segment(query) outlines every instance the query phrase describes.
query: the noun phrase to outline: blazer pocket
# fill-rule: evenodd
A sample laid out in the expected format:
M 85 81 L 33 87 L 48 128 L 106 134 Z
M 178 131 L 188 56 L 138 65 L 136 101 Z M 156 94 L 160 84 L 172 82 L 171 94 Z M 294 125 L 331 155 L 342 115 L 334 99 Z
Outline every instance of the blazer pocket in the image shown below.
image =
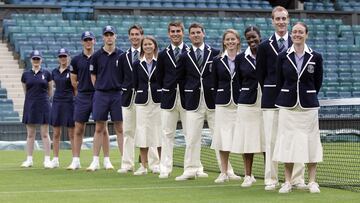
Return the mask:
M 138 90 L 135 92 L 139 93 L 143 93 L 143 90 Z
M 120 88 L 124 91 L 127 91 L 127 88 Z
M 217 92 L 223 92 L 225 90 L 223 89 L 217 89 Z
M 162 92 L 162 89 L 157 89 L 157 92 Z
M 307 90 L 306 93 L 316 93 L 316 90 Z
M 264 85 L 264 87 L 276 87 L 276 85 Z
M 162 91 L 167 92 L 171 91 L 168 89 L 164 89 L 163 87 Z
M 281 89 L 281 92 L 289 92 L 289 89 Z
M 214 88 L 210 88 L 211 92 L 212 91 L 216 90 Z
M 316 65 L 316 62 L 310 62 L 307 64 Z
M 241 90 L 248 91 L 251 89 L 249 88 L 241 88 Z
M 193 90 L 185 89 L 184 92 L 193 92 Z

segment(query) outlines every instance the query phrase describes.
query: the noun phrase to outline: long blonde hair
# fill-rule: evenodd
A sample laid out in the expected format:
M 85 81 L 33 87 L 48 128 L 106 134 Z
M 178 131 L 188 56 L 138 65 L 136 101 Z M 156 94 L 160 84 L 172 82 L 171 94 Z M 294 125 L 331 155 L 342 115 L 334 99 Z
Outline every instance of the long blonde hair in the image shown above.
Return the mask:
M 237 47 L 237 52 L 239 52 L 241 48 L 241 41 L 239 33 L 236 30 L 232 29 L 227 29 L 224 33 L 222 37 L 222 52 L 223 54 L 226 50 L 226 47 L 224 43 L 224 42 L 226 35 L 230 33 L 235 35 L 236 37 L 239 41 L 239 43 Z

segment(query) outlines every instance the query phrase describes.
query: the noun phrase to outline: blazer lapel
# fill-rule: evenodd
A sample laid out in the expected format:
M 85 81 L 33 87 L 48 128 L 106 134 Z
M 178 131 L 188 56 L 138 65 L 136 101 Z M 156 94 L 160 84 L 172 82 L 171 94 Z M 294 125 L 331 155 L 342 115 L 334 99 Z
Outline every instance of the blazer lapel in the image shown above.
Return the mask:
M 154 73 L 154 72 L 156 68 L 156 62 L 157 61 L 153 60 L 151 72 L 149 76 L 149 78 L 151 78 L 153 73 Z
M 166 48 L 166 52 L 168 56 L 174 67 L 175 68 L 176 68 L 175 57 L 173 51 L 171 47 L 171 45 L 170 45 Z
M 276 55 L 278 55 L 278 51 L 277 50 L 279 49 L 277 43 L 276 38 L 274 33 L 269 39 L 269 44 L 270 46 L 273 50 Z
M 231 76 L 231 71 L 228 65 L 228 63 L 227 56 L 225 55 L 220 58 L 220 59 L 223 64 L 228 71 Z
M 295 70 L 296 74 L 297 73 L 297 69 L 296 62 L 294 54 L 294 52 L 288 52 L 287 57 L 290 62 Z
M 187 52 L 188 52 L 187 54 L 189 58 L 198 72 L 200 73 L 198 74 L 201 74 L 200 70 L 196 62 L 195 63 L 196 59 L 196 58 L 192 47 L 188 49 Z
M 128 49 L 126 53 L 126 57 L 130 70 L 133 71 L 132 64 L 132 56 L 131 49 Z
M 150 74 L 148 73 L 146 65 L 146 61 L 141 61 L 140 64 L 146 74 L 147 74 L 148 78 L 150 78 Z
M 204 52 L 204 56 L 203 58 L 207 60 L 203 60 L 203 61 L 200 68 L 201 68 L 201 73 L 202 75 L 206 67 L 206 65 L 209 59 L 212 52 L 211 47 L 209 47 L 209 46 L 205 44 Z
M 306 68 L 305 68 L 311 60 L 313 56 L 311 53 L 305 52 L 304 58 L 301 71 L 299 75 L 300 78 L 301 76 Z

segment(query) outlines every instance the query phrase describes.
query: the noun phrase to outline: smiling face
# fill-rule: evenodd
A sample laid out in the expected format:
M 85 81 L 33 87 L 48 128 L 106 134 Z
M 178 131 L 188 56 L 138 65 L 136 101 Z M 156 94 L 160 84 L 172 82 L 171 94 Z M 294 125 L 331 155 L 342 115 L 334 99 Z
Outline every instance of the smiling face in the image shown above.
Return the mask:
M 85 38 L 82 42 L 83 48 L 87 50 L 89 50 L 93 49 L 93 48 L 95 44 L 95 39 L 89 38 Z
M 113 46 L 113 45 L 115 46 L 116 35 L 115 34 L 110 32 L 107 32 L 103 34 L 103 40 L 105 45 L 109 46 Z
M 238 49 L 240 45 L 240 40 L 234 33 L 228 32 L 230 33 L 227 33 L 224 37 L 223 43 L 224 49 L 230 51 L 234 50 L 238 51 Z
M 39 67 L 41 65 L 42 59 L 38 57 L 35 57 L 31 59 L 32 66 L 37 67 Z
M 289 19 L 288 14 L 286 10 L 278 10 L 280 11 L 275 11 L 273 15 L 272 22 L 274 29 L 275 27 L 275 32 L 281 36 L 285 35 L 286 34 L 289 22 Z
M 260 43 L 260 37 L 256 31 L 255 30 L 251 30 L 247 32 L 246 31 L 245 37 L 247 41 L 247 43 L 252 51 L 256 51 L 257 48 Z
M 205 35 L 201 28 L 199 27 L 194 27 L 190 29 L 189 33 L 189 37 L 192 43 L 195 47 L 199 47 L 203 44 Z
M 294 45 L 298 45 L 305 44 L 305 42 L 308 36 L 308 34 L 306 30 L 305 26 L 304 26 L 300 24 L 295 24 L 292 29 L 291 38 L 293 42 Z
M 176 46 L 180 45 L 181 44 L 183 40 L 184 34 L 183 30 L 181 26 L 170 26 L 169 29 L 168 33 L 168 37 L 170 38 L 171 43 L 175 45 Z
M 146 55 L 154 54 L 155 50 L 155 45 L 153 41 L 149 39 L 144 39 L 142 45 L 142 49 Z
M 139 29 L 134 28 L 130 30 L 129 35 L 129 40 L 131 44 L 134 48 L 138 48 L 140 45 L 141 41 L 143 37 L 143 36 L 140 31 Z
M 68 62 L 68 58 L 67 55 L 60 55 L 59 57 L 58 55 L 58 60 L 60 65 L 65 66 L 66 66 Z

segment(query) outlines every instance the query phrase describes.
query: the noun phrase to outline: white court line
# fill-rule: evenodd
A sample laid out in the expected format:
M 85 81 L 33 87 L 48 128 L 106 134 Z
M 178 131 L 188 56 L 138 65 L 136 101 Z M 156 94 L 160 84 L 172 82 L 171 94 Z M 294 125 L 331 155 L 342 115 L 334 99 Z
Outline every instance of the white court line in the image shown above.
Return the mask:
M 37 190 L 17 191 L 10 191 L 0 192 L 0 194 L 14 194 L 35 193 L 54 193 L 79 192 L 83 192 L 104 191 L 120 191 L 141 190 L 151 190 L 172 189 L 185 189 L 204 188 L 208 188 L 229 187 L 238 187 L 241 185 L 237 184 L 228 184 L 226 185 L 212 185 L 192 186 L 174 186 L 154 187 L 147 187 L 127 188 L 96 188 L 76 189 L 72 189 L 66 190 L 68 189 L 52 190 Z

